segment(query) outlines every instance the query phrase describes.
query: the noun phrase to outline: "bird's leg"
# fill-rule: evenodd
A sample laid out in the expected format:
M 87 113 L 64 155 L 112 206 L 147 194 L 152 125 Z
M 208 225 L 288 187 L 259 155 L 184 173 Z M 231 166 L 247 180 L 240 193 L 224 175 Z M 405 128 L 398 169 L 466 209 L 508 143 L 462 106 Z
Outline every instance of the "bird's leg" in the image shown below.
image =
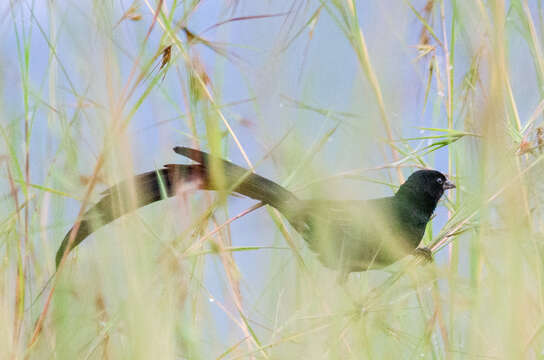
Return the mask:
M 419 247 L 414 250 L 413 255 L 417 258 L 422 259 L 422 264 L 427 264 L 433 262 L 433 255 L 431 249 L 427 247 L 423 247 L 421 248 Z

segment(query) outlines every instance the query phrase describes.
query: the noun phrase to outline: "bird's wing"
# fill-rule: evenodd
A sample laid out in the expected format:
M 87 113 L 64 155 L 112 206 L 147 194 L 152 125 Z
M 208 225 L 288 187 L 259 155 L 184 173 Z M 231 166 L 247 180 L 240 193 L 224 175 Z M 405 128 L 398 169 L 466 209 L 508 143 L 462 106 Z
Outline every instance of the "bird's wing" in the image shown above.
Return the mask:
M 386 255 L 388 247 L 395 244 L 398 234 L 393 213 L 394 201 L 392 197 L 371 200 L 349 201 L 314 200 L 304 201 L 304 207 L 298 210 L 300 215 L 291 222 L 309 244 L 310 249 L 318 254 L 322 263 L 331 268 L 348 268 L 348 271 L 360 271 L 370 267 L 379 267 L 390 262 Z

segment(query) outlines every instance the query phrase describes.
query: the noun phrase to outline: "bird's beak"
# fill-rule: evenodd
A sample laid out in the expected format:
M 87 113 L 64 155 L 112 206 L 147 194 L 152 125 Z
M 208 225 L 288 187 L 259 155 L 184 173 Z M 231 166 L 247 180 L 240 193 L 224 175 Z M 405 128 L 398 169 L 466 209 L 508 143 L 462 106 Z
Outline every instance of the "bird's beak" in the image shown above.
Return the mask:
M 443 185 L 443 189 L 446 190 L 452 189 L 456 188 L 455 184 L 448 180 L 446 180 Z

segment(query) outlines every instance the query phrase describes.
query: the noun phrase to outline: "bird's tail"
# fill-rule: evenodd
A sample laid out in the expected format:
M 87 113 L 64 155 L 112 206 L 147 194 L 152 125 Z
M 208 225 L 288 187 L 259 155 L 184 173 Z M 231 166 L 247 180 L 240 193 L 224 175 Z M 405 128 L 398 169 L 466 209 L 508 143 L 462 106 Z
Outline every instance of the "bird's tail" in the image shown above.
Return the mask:
M 227 193 L 234 192 L 263 202 L 276 208 L 285 214 L 299 201 L 291 192 L 276 183 L 225 160 L 213 157 L 204 152 L 184 147 L 175 147 L 174 151 L 199 163 L 195 165 L 186 165 L 170 164 L 159 170 L 145 173 L 138 175 L 132 180 L 122 182 L 105 191 L 102 198 L 83 215 L 78 227 L 75 224 L 65 236 L 56 254 L 56 266 L 58 267 L 63 258 L 89 235 L 97 229 L 134 210 L 152 203 L 174 195 L 179 187 L 188 184 L 198 189 L 223 191 Z
M 175 147 L 174 151 L 179 154 L 191 159 L 199 163 L 203 170 L 201 175 L 202 181 L 202 189 L 211 190 L 224 190 L 228 192 L 234 192 L 265 203 L 274 207 L 282 212 L 289 212 L 293 205 L 299 201 L 295 195 L 280 185 L 266 178 L 223 159 L 218 158 L 201 151 L 184 147 Z M 185 165 L 166 165 L 174 167 L 182 167 Z

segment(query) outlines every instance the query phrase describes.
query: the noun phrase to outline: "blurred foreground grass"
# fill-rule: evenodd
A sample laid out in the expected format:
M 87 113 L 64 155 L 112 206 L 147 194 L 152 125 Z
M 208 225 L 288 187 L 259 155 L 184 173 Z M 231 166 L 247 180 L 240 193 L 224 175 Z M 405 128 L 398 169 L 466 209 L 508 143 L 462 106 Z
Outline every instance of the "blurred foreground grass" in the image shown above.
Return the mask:
M 542 115 L 544 108 L 544 14 L 541 1 L 394 1 L 192 2 L 166 1 L 116 2 L 35 2 L 24 0 L 1 4 L 2 24 L 0 155 L 1 193 L 0 230 L 0 358 L 119 359 L 360 358 L 377 359 L 494 359 L 543 358 L 544 339 L 542 163 L 544 142 Z M 273 208 L 252 211 L 217 231 L 218 227 L 254 205 L 250 201 L 188 190 L 176 198 L 146 207 L 104 228 L 85 241 L 54 277 L 54 252 L 81 209 L 96 201 L 102 189 L 139 172 L 182 160 L 170 151 L 174 145 L 200 146 L 281 182 L 302 197 L 367 198 L 388 195 L 417 167 L 432 167 L 451 174 L 458 187 L 442 204 L 423 241 L 435 251 L 436 263 L 423 267 L 394 266 L 381 271 L 352 274 L 345 287 L 335 283 L 336 274 L 322 267 L 300 238 Z

